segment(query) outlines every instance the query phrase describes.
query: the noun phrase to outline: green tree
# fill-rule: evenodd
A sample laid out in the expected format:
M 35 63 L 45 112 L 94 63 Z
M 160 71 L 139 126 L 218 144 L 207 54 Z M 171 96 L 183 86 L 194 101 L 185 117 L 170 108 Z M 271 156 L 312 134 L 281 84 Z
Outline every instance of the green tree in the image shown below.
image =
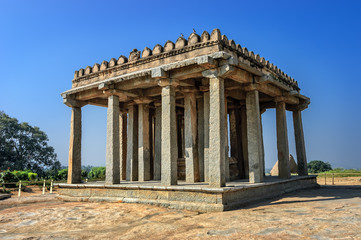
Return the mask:
M 48 146 L 48 138 L 46 134 L 37 127 L 34 127 L 25 122 L 19 123 L 17 119 L 9 117 L 8 115 L 1 111 L 0 112 L 0 169 L 25 170 L 27 169 L 38 174 L 39 177 L 43 177 L 45 171 L 52 169 L 57 171 L 61 166 L 53 147 Z
M 316 173 L 328 171 L 332 170 L 331 164 L 327 162 L 324 162 L 319 160 L 315 160 L 308 163 L 308 171 L 311 173 Z

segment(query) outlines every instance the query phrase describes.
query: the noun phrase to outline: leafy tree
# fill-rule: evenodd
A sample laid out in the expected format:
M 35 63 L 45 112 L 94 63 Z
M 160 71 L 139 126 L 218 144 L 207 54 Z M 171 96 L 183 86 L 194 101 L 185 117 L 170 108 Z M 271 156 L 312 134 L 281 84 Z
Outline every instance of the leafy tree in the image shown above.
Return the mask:
M 46 170 L 53 169 L 57 171 L 61 166 L 53 147 L 48 146 L 48 138 L 46 134 L 37 127 L 34 127 L 25 122 L 19 123 L 17 119 L 9 117 L 8 115 L 1 111 L 0 112 L 0 169 L 4 169 L 23 170 L 27 169 L 38 174 L 40 178 L 43 177 Z
M 332 170 L 331 164 L 327 162 L 324 162 L 319 160 L 315 160 L 308 163 L 308 171 L 311 173 L 316 173 L 328 171 Z

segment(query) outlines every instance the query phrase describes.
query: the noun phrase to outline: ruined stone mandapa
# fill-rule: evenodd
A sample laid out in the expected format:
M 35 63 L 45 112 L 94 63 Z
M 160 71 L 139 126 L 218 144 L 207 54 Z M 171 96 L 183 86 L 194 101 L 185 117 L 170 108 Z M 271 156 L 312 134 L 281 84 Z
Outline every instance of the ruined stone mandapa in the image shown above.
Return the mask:
M 69 184 L 80 183 L 81 163 L 81 107 L 88 104 L 107 107 L 106 184 L 118 184 L 122 181 L 160 181 L 163 186 L 177 185 L 178 180 L 184 180 L 188 183 L 205 182 L 209 187 L 222 188 L 227 182 L 237 179 L 249 179 L 250 184 L 263 182 L 265 172 L 261 114 L 270 108 L 276 108 L 279 177 L 285 179 L 290 178 L 289 155 L 286 116 L 286 109 L 293 112 L 298 168 L 298 175 L 307 175 L 307 164 L 302 124 L 301 111 L 308 107 L 310 100 L 301 94 L 297 82 L 267 60 L 230 40 L 216 28 L 211 34 L 205 31 L 201 36 L 194 32 L 186 39 L 181 35 L 175 43 L 168 41 L 162 46 L 158 44 L 152 49 L 145 47 L 142 53 L 134 48 L 128 58 L 124 56 L 76 71 L 72 83 L 72 89 L 61 94 L 65 104 L 72 108 L 71 131 L 69 153 Z M 228 138 L 228 127 L 231 133 Z

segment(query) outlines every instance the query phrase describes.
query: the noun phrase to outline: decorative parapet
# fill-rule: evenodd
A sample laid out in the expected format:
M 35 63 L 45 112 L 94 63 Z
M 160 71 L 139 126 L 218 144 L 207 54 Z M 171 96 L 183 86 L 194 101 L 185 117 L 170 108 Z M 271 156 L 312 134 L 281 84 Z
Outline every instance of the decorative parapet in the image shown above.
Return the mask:
M 147 47 L 146 46 L 142 52 L 135 49 L 130 53 L 128 58 L 122 55 L 118 59 L 112 58 L 109 62 L 103 61 L 100 65 L 96 63 L 93 67 L 88 66 L 84 69 L 80 69 L 74 73 L 73 83 L 77 83 L 90 78 L 99 76 L 99 74 L 112 70 L 118 71 L 119 70 L 128 69 L 132 67 L 147 63 L 179 54 L 202 48 L 209 46 L 218 45 L 231 51 L 236 53 L 238 57 L 240 57 L 249 62 L 250 67 L 256 67 L 260 69 L 266 68 L 271 74 L 274 79 L 299 91 L 298 82 L 286 74 L 277 67 L 264 58 L 252 51 L 249 52 L 247 48 L 235 43 L 234 40 L 228 40 L 227 35 L 221 35 L 220 29 L 214 29 L 210 35 L 207 31 L 203 32 L 201 36 L 194 32 L 186 39 L 182 36 L 177 39 L 175 43 L 168 40 L 163 47 L 159 44 L 156 44 L 152 50 Z

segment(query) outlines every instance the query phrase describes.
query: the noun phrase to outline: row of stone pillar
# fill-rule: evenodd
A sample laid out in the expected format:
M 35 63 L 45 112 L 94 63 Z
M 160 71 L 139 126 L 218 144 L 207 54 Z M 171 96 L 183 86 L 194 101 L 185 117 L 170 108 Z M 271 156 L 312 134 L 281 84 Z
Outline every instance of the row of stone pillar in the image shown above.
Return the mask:
M 197 100 L 194 92 L 186 90 L 184 101 L 184 122 L 186 174 L 186 182 L 206 181 L 212 187 L 223 187 L 229 179 L 227 116 L 227 108 L 224 89 L 224 79 L 219 77 L 211 77 L 209 83 L 209 92 L 204 92 L 203 98 Z M 106 183 L 115 184 L 121 180 L 136 181 L 146 181 L 151 179 L 151 148 L 149 102 L 142 102 L 128 106 L 128 113 L 120 112 L 118 95 L 108 95 L 107 122 L 106 165 Z M 161 105 L 156 106 L 155 116 L 154 147 L 154 163 L 153 180 L 161 180 L 162 185 L 177 185 L 177 162 L 178 158 L 175 89 L 176 85 L 171 80 L 163 81 L 161 96 Z M 237 146 L 231 146 L 231 150 L 241 147 L 243 156 L 238 153 L 238 161 L 248 163 L 239 167 L 251 183 L 262 182 L 264 173 L 264 156 L 262 130 L 258 91 L 254 89 L 246 92 L 246 105 L 240 115 L 243 125 L 230 127 L 236 131 L 231 133 L 231 145 L 235 142 L 233 138 L 237 138 Z M 81 109 L 73 106 L 72 111 L 70 144 L 69 151 L 69 183 L 78 183 L 81 179 Z M 278 160 L 280 177 L 285 178 L 290 177 L 285 101 L 276 101 L 276 108 Z M 297 155 L 300 176 L 307 174 L 307 168 L 301 116 L 301 112 L 297 110 L 293 112 Z M 230 118 L 231 124 L 237 124 L 234 113 L 230 111 Z

